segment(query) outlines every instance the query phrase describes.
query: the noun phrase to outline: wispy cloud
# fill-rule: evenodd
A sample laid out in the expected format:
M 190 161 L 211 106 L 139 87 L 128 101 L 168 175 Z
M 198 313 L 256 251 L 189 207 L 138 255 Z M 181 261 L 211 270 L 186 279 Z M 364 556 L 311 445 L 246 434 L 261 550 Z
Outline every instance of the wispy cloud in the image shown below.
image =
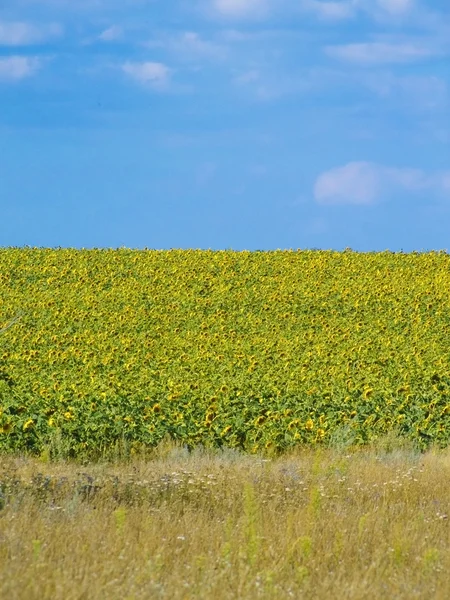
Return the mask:
M 40 43 L 48 39 L 60 36 L 63 32 L 61 25 L 54 23 L 42 25 L 36 25 L 25 22 L 17 21 L 12 22 L 0 21 L 0 46 L 22 46 Z
M 0 81 L 18 81 L 33 75 L 40 69 L 42 62 L 39 58 L 35 57 L 17 56 L 10 56 L 6 57 L 0 57 Z
M 427 190 L 446 193 L 450 191 L 450 171 L 438 172 L 429 174 L 420 169 L 389 167 L 364 161 L 350 163 L 327 171 L 318 176 L 314 186 L 314 197 L 319 204 L 336 205 L 341 204 L 370 205 L 381 199 L 386 194 L 391 193 L 397 189 L 413 193 Z
M 59 0 L 13 0 L 18 10 L 25 10 L 31 7 L 42 7 L 42 11 L 46 10 L 54 12 L 58 10 L 62 12 L 104 12 L 107 10 L 131 10 L 137 6 L 148 4 L 148 0 Z
M 399 103 L 414 110 L 434 110 L 450 107 L 450 95 L 448 85 L 444 79 L 433 75 L 416 75 L 398 76 L 392 73 L 377 72 L 367 74 L 363 80 L 365 85 L 376 93 L 380 98 L 384 98 L 392 102 Z
M 188 31 L 175 35 L 167 35 L 145 42 L 144 46 L 148 48 L 161 48 L 173 54 L 179 59 L 186 61 L 199 60 L 216 61 L 220 61 L 226 58 L 228 54 L 228 50 L 227 45 L 204 39 L 199 33 L 194 31 Z
M 349 18 L 354 16 L 359 12 L 364 12 L 373 17 L 375 17 L 383 13 L 393 16 L 406 15 L 412 12 L 416 4 L 416 0 L 300 0 L 300 2 L 290 2 L 290 4 L 299 4 L 302 9 L 313 12 L 321 18 L 336 19 L 336 20 Z
M 412 10 L 415 4 L 414 0 L 376 0 L 380 8 L 393 15 L 404 14 Z
M 308 0 L 304 0 L 301 5 L 304 10 L 312 13 L 321 19 L 332 21 L 339 21 L 351 18 L 356 15 L 356 3 L 353 1 L 330 1 Z
M 322 204 L 357 204 L 361 205 L 370 204 L 374 201 L 379 192 L 379 180 L 377 171 L 372 164 L 365 162 L 353 162 L 341 167 L 332 169 L 321 174 L 317 179 L 314 186 L 314 196 L 316 201 Z
M 219 16 L 227 18 L 238 19 L 245 18 L 260 17 L 267 13 L 268 7 L 269 9 L 270 0 L 214 0 L 208 9 Z
M 122 65 L 123 72 L 141 84 L 146 85 L 159 90 L 165 89 L 168 85 L 171 71 L 167 66 L 162 63 L 146 61 L 148 62 L 127 62 Z
M 416 0 L 202 0 L 208 14 L 218 15 L 222 17 L 238 19 L 268 17 L 276 13 L 287 15 L 300 12 L 313 14 L 321 20 L 334 21 L 339 21 L 352 18 L 363 12 L 376 20 L 389 18 L 394 19 L 411 15 L 414 11 L 416 4 Z
M 430 48 L 423 45 L 411 43 L 392 43 L 370 42 L 368 43 L 354 43 L 350 44 L 326 46 L 324 50 L 326 54 L 333 58 L 343 61 L 361 65 L 396 64 L 401 64 L 415 61 L 421 59 L 431 57 L 434 53 Z
M 174 47 L 179 53 L 183 53 L 188 56 L 208 58 L 211 59 L 223 59 L 227 53 L 226 48 L 216 43 L 202 39 L 202 37 L 196 32 L 189 31 L 182 34 L 180 38 L 174 43 Z
M 98 37 L 99 40 L 105 42 L 111 42 L 116 41 L 122 38 L 123 34 L 123 29 L 118 26 L 114 25 L 101 32 L 101 33 Z
M 428 9 L 421 8 L 420 4 L 420 0 L 345 0 L 342 4 L 347 6 L 347 9 L 353 13 L 365 14 L 370 18 L 378 22 L 387 23 L 404 23 L 416 19 L 419 14 L 429 13 Z M 308 2 L 311 0 L 304 0 Z
M 254 95 L 260 100 L 271 100 L 279 97 L 283 94 L 279 84 L 277 84 L 273 81 L 269 81 L 267 77 L 262 75 L 258 69 L 250 69 L 234 77 L 233 82 L 237 85 L 241 87 L 249 88 Z
M 264 101 L 269 101 L 276 100 L 285 96 L 303 94 L 312 90 L 317 83 L 316 79 L 313 73 L 304 73 L 300 76 L 293 76 L 292 73 L 285 72 L 281 72 L 275 69 L 264 71 L 258 68 L 253 68 L 240 73 L 233 78 L 233 83 L 237 86 L 248 91 L 259 100 Z

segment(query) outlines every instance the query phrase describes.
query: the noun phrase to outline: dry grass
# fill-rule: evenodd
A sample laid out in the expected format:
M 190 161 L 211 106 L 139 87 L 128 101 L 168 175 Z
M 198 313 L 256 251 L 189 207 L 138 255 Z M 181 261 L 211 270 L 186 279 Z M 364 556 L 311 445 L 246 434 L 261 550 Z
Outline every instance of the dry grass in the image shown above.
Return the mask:
M 354 452 L 347 450 L 300 451 L 294 455 L 268 460 L 228 452 L 211 454 L 200 450 L 189 454 L 180 448 L 163 446 L 152 460 L 136 459 L 128 463 L 79 465 L 61 462 L 52 463 L 26 458 L 0 458 L 0 598 L 11 599 L 180 599 L 325 598 L 342 599 L 448 599 L 450 595 L 450 525 L 450 451 L 421 454 L 407 448 L 387 449 L 380 447 Z

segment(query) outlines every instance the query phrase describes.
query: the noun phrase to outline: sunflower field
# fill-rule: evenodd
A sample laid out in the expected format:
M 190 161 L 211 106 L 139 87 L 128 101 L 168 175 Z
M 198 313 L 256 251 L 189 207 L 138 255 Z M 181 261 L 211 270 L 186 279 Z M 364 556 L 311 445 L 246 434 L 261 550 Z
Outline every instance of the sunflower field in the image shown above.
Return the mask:
M 104 452 L 121 442 L 133 449 L 153 447 L 167 436 L 189 447 L 235 447 L 250 452 L 281 452 L 298 445 L 345 443 L 360 445 L 393 431 L 425 448 L 431 445 L 447 446 L 450 439 L 450 256 L 444 252 L 418 253 L 366 253 L 311 250 L 270 251 L 138 250 L 121 249 L 101 250 L 24 248 L 0 248 L 0 403 L 0 451 L 40 454 L 56 440 L 63 440 L 72 457 Z

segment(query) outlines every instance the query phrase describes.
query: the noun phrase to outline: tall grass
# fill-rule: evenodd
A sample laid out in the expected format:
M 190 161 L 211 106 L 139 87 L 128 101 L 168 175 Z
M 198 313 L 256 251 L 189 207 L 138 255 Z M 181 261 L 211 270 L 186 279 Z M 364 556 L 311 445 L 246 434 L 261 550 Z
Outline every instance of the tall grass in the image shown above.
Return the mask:
M 0 597 L 19 600 L 46 599 L 72 600 L 169 598 L 178 599 L 329 598 L 342 599 L 446 599 L 450 597 L 450 524 L 450 451 L 433 451 L 423 454 L 390 441 L 356 452 L 345 448 L 316 451 L 306 450 L 271 460 L 228 452 L 187 451 L 171 444 L 161 445 L 150 459 L 84 464 L 4 456 L 0 463 Z

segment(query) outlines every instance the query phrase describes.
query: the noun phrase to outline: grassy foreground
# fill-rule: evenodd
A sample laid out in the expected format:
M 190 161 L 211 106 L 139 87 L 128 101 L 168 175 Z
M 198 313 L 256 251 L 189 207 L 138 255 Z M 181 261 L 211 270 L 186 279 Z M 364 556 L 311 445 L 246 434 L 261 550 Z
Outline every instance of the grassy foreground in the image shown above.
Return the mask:
M 366 599 L 446 599 L 450 597 L 450 525 L 450 450 L 438 450 L 422 453 L 387 440 L 360 451 L 321 449 L 300 450 L 272 460 L 228 451 L 185 450 L 172 444 L 161 444 L 150 459 L 134 458 L 132 462 L 79 464 L 71 462 L 46 462 L 27 457 L 1 457 L 0 467 L 0 597 L 12 599 L 142 599 L 146 598 L 191 599 L 303 598 Z

